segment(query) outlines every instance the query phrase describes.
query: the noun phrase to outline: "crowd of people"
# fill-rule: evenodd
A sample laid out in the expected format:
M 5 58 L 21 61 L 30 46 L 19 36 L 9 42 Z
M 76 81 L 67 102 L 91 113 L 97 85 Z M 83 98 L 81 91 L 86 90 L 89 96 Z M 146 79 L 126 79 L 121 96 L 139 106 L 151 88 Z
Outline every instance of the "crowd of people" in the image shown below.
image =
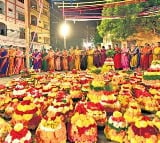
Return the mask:
M 106 49 L 103 45 L 102 47 L 98 46 L 95 48 L 82 49 L 76 48 L 70 48 L 68 51 L 66 50 L 61 51 L 58 49 L 54 51 L 53 49 L 48 50 L 48 51 L 44 49 L 42 51 L 38 51 L 38 49 L 36 49 L 29 55 L 30 61 L 30 68 L 36 69 L 34 70 L 37 71 L 70 71 L 73 69 L 81 70 L 85 70 L 90 68 L 94 66 L 99 67 L 103 66 L 104 63 L 107 57 L 112 57 L 114 61 L 114 66 L 116 70 L 120 70 L 122 69 L 126 70 L 130 69 L 134 70 L 136 68 L 140 68 L 143 70 L 147 70 L 151 64 L 152 60 L 160 60 L 160 42 L 158 42 L 156 46 L 156 44 L 151 44 L 151 45 L 147 43 L 143 46 L 136 46 L 133 44 L 129 47 L 126 46 L 128 45 L 123 44 L 121 48 L 120 48 L 118 44 L 117 44 L 112 48 L 110 44 Z M 15 47 L 11 45 L 12 46 L 6 47 L 2 46 L 0 49 L 0 77 L 9 76 L 10 76 L 21 73 L 19 72 L 25 68 L 26 68 L 26 56 L 25 52 L 21 49 L 17 47 Z M 106 53 L 110 51 L 113 51 L 114 55 L 109 55 Z

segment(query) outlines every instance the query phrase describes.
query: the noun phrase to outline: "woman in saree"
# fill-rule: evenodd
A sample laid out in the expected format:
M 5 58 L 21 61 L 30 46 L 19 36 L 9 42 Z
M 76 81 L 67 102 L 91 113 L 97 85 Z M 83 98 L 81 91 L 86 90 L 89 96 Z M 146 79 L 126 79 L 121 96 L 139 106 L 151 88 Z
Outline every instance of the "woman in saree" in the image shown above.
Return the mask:
M 149 51 L 150 51 L 149 54 L 149 68 L 153 60 L 153 53 L 155 46 L 155 45 L 156 44 L 152 43 L 150 48 Z
M 86 70 L 87 68 L 87 55 L 85 49 L 83 52 L 82 50 L 81 61 L 81 66 L 80 64 L 81 70 Z
M 46 72 L 48 68 L 47 65 L 47 59 L 46 59 L 48 54 L 47 53 L 46 49 L 43 49 L 42 54 L 42 71 Z
M 63 70 L 66 71 L 68 70 L 68 54 L 67 50 L 64 50 L 62 54 L 62 60 Z
M 137 47 L 134 45 L 132 45 L 130 51 L 130 66 L 133 71 L 135 68 L 138 68 L 139 64 L 140 59 L 139 61 L 139 55 L 140 55 L 138 47 Z
M 75 68 L 78 70 L 80 70 L 80 60 L 81 52 L 78 47 L 77 47 L 75 51 Z
M 38 52 L 38 49 L 35 49 L 35 51 L 32 56 L 33 60 L 33 69 L 38 72 L 41 68 L 42 64 L 42 56 L 41 52 Z
M 60 50 L 58 48 L 55 56 L 55 64 L 56 68 L 54 68 L 58 71 L 61 71 L 62 70 L 61 63 L 61 59 L 62 55 Z
M 95 50 L 94 49 L 93 62 L 94 64 L 97 68 L 100 67 L 100 60 L 101 62 L 100 52 L 97 46 Z
M 6 75 L 11 76 L 14 74 L 15 61 L 14 63 L 16 54 L 16 49 L 12 46 L 11 45 L 8 51 L 9 57 L 9 61 L 8 74 Z
M 103 66 L 106 59 L 106 51 L 105 46 L 102 46 L 102 48 L 100 52 L 101 59 L 100 63 L 102 67 Z
M 127 44 L 124 44 L 121 50 L 121 60 L 122 68 L 125 70 L 129 69 L 129 56 L 128 53 L 129 55 L 129 50 L 126 45 Z
M 75 68 L 75 58 L 74 49 L 72 47 L 69 51 L 68 62 L 70 72 L 71 71 Z
M 4 77 L 7 76 L 7 72 L 9 64 L 8 55 L 8 51 L 3 47 L 1 47 L 0 58 L 0 77 Z
M 23 51 L 22 51 L 17 47 L 16 51 L 15 60 L 15 67 L 14 72 L 15 74 L 19 74 L 22 69 L 23 69 L 24 65 L 23 57 L 24 57 Z
M 116 44 L 114 50 L 115 50 L 115 54 L 113 59 L 114 61 L 114 66 L 116 70 L 118 70 L 122 69 L 121 58 L 121 48 L 117 45 L 119 44 Z
M 93 67 L 93 57 L 94 51 L 90 46 L 89 49 L 87 52 L 88 57 L 87 58 L 87 67 L 88 69 L 92 67 Z
M 153 51 L 153 60 L 160 60 L 160 42 L 157 42 L 157 44 Z
M 50 49 L 50 51 L 48 53 L 48 59 L 47 57 L 48 61 L 48 70 L 50 71 L 54 71 L 55 69 L 55 54 L 53 50 L 54 49 Z
M 142 70 L 147 70 L 149 67 L 149 58 L 150 48 L 149 44 L 146 43 L 145 46 L 140 49 L 141 56 L 140 59 L 140 66 Z

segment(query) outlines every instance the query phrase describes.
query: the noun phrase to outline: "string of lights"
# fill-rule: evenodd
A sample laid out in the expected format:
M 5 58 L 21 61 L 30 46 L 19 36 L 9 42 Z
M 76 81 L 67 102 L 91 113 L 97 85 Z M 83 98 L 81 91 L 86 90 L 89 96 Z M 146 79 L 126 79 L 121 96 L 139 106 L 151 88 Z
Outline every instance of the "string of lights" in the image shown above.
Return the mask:
M 123 19 L 126 17 L 124 16 L 73 16 L 69 15 L 71 16 L 66 17 L 66 21 L 75 21 L 73 22 L 78 21 L 95 21 L 99 20 L 112 19 Z M 148 11 L 147 13 L 147 11 L 144 13 L 137 15 L 137 18 L 142 18 L 153 17 L 160 16 L 159 13 L 160 13 L 160 9 L 159 11 L 152 12 Z
M 51 0 L 56 4 L 59 9 L 60 7 L 61 12 L 63 13 L 64 19 L 73 19 L 73 21 L 80 19 L 99 19 L 110 18 L 114 18 L 115 20 L 115 17 L 105 17 L 101 16 L 101 12 L 103 8 L 109 8 L 117 6 L 121 6 L 125 5 L 141 3 L 141 2 L 145 2 L 148 0 L 129 0 L 121 1 L 123 0 L 116 2 L 115 0 L 114 2 L 109 0 L 99 0 L 84 2 L 80 1 L 72 0 L 72 5 L 71 2 L 67 0 L 68 1 L 60 0 Z

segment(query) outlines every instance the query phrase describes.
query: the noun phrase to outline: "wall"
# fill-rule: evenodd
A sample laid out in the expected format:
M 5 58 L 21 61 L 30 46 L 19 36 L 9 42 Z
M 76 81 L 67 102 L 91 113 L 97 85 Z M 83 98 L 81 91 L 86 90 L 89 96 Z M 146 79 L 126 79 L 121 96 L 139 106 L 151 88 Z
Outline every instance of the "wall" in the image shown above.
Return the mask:
M 5 0 L 0 0 L 4 2 L 4 14 L 0 14 L 0 22 L 1 22 L 7 25 L 7 36 L 4 36 L 0 35 L 1 38 L 0 43 L 3 44 L 7 45 L 11 45 L 11 44 L 16 46 L 20 45 L 18 46 L 25 46 L 25 40 L 23 39 L 18 38 L 20 37 L 20 28 L 24 28 L 25 27 L 24 25 L 24 21 L 22 21 L 18 20 L 18 12 L 24 13 L 24 4 L 19 2 L 17 1 L 19 0 L 8 0 L 7 4 Z

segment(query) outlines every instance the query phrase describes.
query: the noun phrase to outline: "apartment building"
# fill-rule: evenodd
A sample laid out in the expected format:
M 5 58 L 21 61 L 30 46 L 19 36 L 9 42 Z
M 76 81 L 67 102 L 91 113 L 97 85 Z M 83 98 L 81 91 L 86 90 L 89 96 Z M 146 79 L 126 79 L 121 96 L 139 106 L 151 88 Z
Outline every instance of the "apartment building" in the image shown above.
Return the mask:
M 0 45 L 13 45 L 23 47 L 25 46 L 25 24 L 24 7 L 24 0 L 0 0 Z
M 50 5 L 48 0 L 28 0 L 28 5 L 25 5 L 25 0 L 0 0 L 0 45 L 13 45 L 23 47 L 27 46 L 26 45 L 26 38 L 30 39 L 29 40 L 29 44 L 33 49 L 37 48 L 38 49 L 46 48 L 50 48 Z M 25 19 L 29 19 L 28 29 L 29 33 L 26 34 L 25 30 L 26 26 Z M 27 16 L 24 14 L 25 10 L 25 7 L 28 7 L 28 17 L 24 17 Z M 42 4 L 42 7 L 39 5 Z
M 48 0 L 30 0 L 30 7 L 29 5 L 30 13 L 30 25 L 29 29 L 30 37 L 30 42 L 32 42 L 32 45 L 33 49 L 42 49 L 44 48 L 49 49 L 50 47 L 50 5 Z M 41 6 L 41 1 L 43 4 L 42 8 Z

